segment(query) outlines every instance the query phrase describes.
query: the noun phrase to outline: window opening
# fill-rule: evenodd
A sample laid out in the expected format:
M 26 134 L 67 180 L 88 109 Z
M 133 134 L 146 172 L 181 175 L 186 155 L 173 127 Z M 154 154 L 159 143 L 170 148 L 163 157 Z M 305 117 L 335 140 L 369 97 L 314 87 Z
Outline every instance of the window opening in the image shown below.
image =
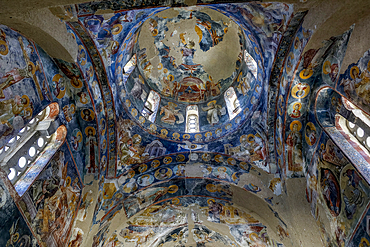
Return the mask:
M 186 123 L 186 132 L 189 133 L 199 132 L 199 118 L 198 107 L 195 105 L 188 105 L 186 109 L 187 120 Z
M 256 79 L 257 79 L 257 63 L 254 59 L 247 51 L 248 50 L 244 50 L 244 60 L 248 68 Z
M 124 65 L 124 68 L 123 73 L 129 75 L 131 74 L 134 69 L 136 65 L 136 54 L 134 54 L 130 60 L 125 64 L 127 65 Z
M 30 165 L 37 159 L 39 155 L 51 141 L 53 137 L 53 134 L 59 126 L 59 121 L 55 121 L 56 118 L 59 112 L 59 108 L 57 103 L 52 103 L 37 115 L 19 131 L 17 135 L 9 140 L 7 144 L 0 149 L 0 165 L 7 173 L 9 180 L 14 184 L 18 181 L 21 176 L 26 172 Z
M 147 99 L 144 105 L 144 107 L 142 111 L 142 115 L 150 121 L 154 123 L 156 118 L 157 112 L 159 107 L 160 99 L 160 95 L 154 91 L 152 90 L 151 90 Z
M 342 97 L 342 101 L 345 108 L 338 114 L 340 118 L 338 122 L 342 129 L 347 130 L 347 132 L 351 134 L 360 144 L 370 152 L 370 116 L 364 112 L 349 101 Z
M 238 98 L 237 97 L 235 91 L 233 87 L 231 87 L 225 92 L 224 97 L 226 102 L 227 110 L 228 108 L 229 119 L 231 120 L 240 113 L 241 110 Z

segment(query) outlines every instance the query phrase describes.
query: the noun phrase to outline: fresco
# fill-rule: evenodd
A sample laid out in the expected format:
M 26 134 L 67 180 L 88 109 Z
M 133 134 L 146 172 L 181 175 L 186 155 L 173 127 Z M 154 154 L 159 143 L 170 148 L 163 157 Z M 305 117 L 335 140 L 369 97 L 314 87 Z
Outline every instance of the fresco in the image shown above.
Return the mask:
M 1 212 L 0 217 L 1 221 L 0 225 L 1 233 L 0 244 L 3 246 L 39 246 L 31 231 L 28 227 L 26 222 L 23 218 L 6 186 L 1 177 L 0 182 L 0 192 L 1 196 L 0 207 Z
M 70 155 L 68 155 L 68 146 L 64 145 L 57 152 L 38 178 L 23 196 L 20 203 L 22 212 L 36 235 L 42 246 L 61 246 L 65 245 L 68 239 L 80 200 L 82 184 L 75 165 Z

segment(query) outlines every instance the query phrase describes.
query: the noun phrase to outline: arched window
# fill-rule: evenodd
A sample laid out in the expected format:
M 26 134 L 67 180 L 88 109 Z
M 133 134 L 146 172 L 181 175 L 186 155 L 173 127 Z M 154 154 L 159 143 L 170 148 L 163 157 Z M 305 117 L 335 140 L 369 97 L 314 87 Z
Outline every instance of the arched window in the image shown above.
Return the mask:
M 188 105 L 186 109 L 186 132 L 189 133 L 199 132 L 199 118 L 198 107 L 195 105 Z
M 20 196 L 25 192 L 24 188 L 28 188 L 47 163 L 48 161 L 64 141 L 66 132 L 66 128 L 62 126 L 59 127 L 59 123 L 56 119 L 59 112 L 59 107 L 57 103 L 52 103 L 31 120 L 24 128 L 3 147 L 0 150 L 1 167 L 6 171 L 8 178 L 12 183 Z
M 147 99 L 144 105 L 144 107 L 142 111 L 142 115 L 150 121 L 154 123 L 157 113 L 159 107 L 160 99 L 160 95 L 154 91 L 152 90 L 151 90 Z
M 135 53 L 129 61 L 128 61 L 124 67 L 123 73 L 126 74 L 130 75 L 134 69 L 136 65 L 136 55 Z
M 230 87 L 224 94 L 225 102 L 226 100 L 226 104 L 228 111 L 230 121 L 231 120 L 240 113 L 241 110 L 238 98 L 233 87 Z
M 257 79 L 257 64 L 253 57 L 246 51 L 248 50 L 244 50 L 244 60 L 248 68 L 256 79 Z

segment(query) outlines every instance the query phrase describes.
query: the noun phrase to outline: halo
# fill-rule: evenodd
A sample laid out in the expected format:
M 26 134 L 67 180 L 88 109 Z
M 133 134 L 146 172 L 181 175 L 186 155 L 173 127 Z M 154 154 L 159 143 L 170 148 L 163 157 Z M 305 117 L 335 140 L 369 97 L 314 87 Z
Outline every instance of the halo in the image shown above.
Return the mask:
M 293 127 L 296 123 L 298 126 L 298 131 L 300 131 L 302 127 L 302 123 L 300 121 L 296 120 L 294 121 L 290 124 L 290 128 L 292 132 L 293 131 Z
M 323 67 L 322 66 L 323 72 L 324 74 L 328 74 L 330 71 L 331 70 L 326 70 L 327 67 L 329 67 L 330 69 L 331 65 L 330 60 L 329 62 L 328 60 L 324 62 Z
M 250 140 L 252 136 L 254 139 L 254 135 L 253 134 L 249 134 L 247 137 L 247 141 L 248 143 L 252 143 L 255 141 L 253 140 L 254 141 Z
M 147 169 L 147 165 L 146 164 L 142 164 L 139 166 L 139 170 L 143 170 L 141 171 L 140 172 L 142 173 L 146 171 Z
M 171 193 L 172 194 L 177 192 L 178 190 L 178 186 L 176 185 L 172 185 L 168 187 L 168 193 Z
M 207 137 L 207 135 L 210 136 L 212 136 L 212 132 L 206 132 L 205 136 Z
M 170 73 L 167 77 L 167 80 L 172 81 L 174 80 L 174 76 L 171 74 Z
M 118 62 L 121 62 L 123 58 L 123 54 L 121 54 L 118 58 Z
M 236 172 L 234 173 L 233 173 L 232 177 L 233 181 L 236 181 L 238 178 L 239 180 L 238 173 Z
M 30 100 L 28 96 L 26 95 L 24 95 L 20 98 L 26 99 L 27 103 L 26 102 L 25 107 L 28 107 L 30 103 Z
M 208 184 L 207 183 L 206 188 L 209 192 L 216 192 L 217 190 L 217 186 L 216 186 L 213 184 Z
M 209 205 L 211 201 L 215 203 L 215 199 L 211 198 L 212 199 L 208 199 L 207 202 Z
M 159 71 L 160 70 L 163 68 L 163 64 L 161 63 L 159 63 L 157 67 Z
M 5 41 L 1 40 L 0 43 L 0 45 L 4 45 L 6 47 L 5 51 L 1 51 L 0 54 L 5 56 L 6 55 L 8 54 L 9 50 L 7 43 Z
M 158 160 L 153 160 L 151 164 L 152 167 L 155 168 L 159 166 L 160 165 L 160 161 Z
M 359 68 L 357 66 L 353 66 L 350 70 L 350 76 L 352 79 L 356 79 L 353 77 L 353 70 L 356 70 L 358 74 L 360 73 Z
M 154 29 L 152 32 L 153 37 L 154 36 L 157 36 L 158 34 L 158 29 Z
M 306 77 L 304 74 L 306 70 L 307 69 L 303 69 L 299 74 L 300 78 L 302 79 L 306 79 L 310 78 L 313 74 L 313 70 L 311 69 L 310 68 L 309 73 Z
M 191 136 L 188 134 L 184 134 L 183 137 L 185 139 L 190 139 Z
M 176 204 L 176 205 L 180 203 L 180 200 L 178 198 L 174 198 L 171 200 L 172 204 Z
M 13 241 L 14 243 L 18 241 L 19 239 L 19 233 L 18 232 L 14 234 Z
M 65 183 L 67 188 L 68 187 L 71 185 L 71 177 L 68 176 L 66 179 Z
M 95 120 L 95 115 L 93 111 L 87 108 L 84 108 L 88 110 L 89 110 L 90 114 L 90 115 L 92 118 L 93 119 L 89 121 L 92 121 L 94 118 Z M 89 120 L 85 120 L 84 117 L 84 112 L 83 114 L 84 110 L 81 110 L 81 116 L 84 121 L 88 121 Z
M 163 163 L 168 164 L 172 162 L 172 158 L 168 156 L 167 156 L 163 159 Z
M 296 45 L 297 40 L 299 42 L 300 41 L 298 37 L 296 37 L 294 45 L 294 48 L 297 49 L 298 47 L 298 45 Z
M 111 28 L 114 29 L 117 27 L 119 28 L 118 31 L 112 31 L 112 34 L 115 35 L 119 34 L 122 30 L 123 29 L 122 25 L 118 23 L 118 24 L 115 25 Z
M 82 142 L 82 138 L 83 140 L 81 131 L 78 131 L 76 135 L 76 137 L 80 137 L 79 141 L 77 142 Z
M 294 104 L 293 102 L 293 109 L 296 107 L 294 106 L 298 104 L 299 105 L 299 109 L 297 110 L 301 110 L 302 106 L 303 105 L 299 102 L 295 102 Z
M 88 133 L 90 129 L 93 131 L 93 135 L 96 135 L 96 131 L 94 127 L 89 126 L 85 128 L 85 133 L 88 137 Z
M 308 95 L 310 88 L 310 86 L 306 83 L 299 83 L 295 85 L 294 86 L 291 91 L 291 95 L 295 98 L 300 99 L 300 98 L 304 98 Z M 300 95 L 297 95 L 298 89 L 298 85 L 305 85 L 307 89 L 303 90 L 304 92 L 304 94 Z
M 212 103 L 216 104 L 216 100 L 214 100 L 209 102 L 208 101 L 207 106 L 210 106 L 211 102 Z
M 78 84 L 76 86 L 73 82 L 74 79 L 72 78 L 70 81 L 71 85 L 76 88 L 81 88 L 83 85 L 82 81 L 80 79 L 76 79 Z
M 222 170 L 224 171 L 222 172 L 226 172 L 227 170 L 227 168 L 222 166 L 220 167 L 218 167 L 217 170 L 219 173 L 221 169 Z

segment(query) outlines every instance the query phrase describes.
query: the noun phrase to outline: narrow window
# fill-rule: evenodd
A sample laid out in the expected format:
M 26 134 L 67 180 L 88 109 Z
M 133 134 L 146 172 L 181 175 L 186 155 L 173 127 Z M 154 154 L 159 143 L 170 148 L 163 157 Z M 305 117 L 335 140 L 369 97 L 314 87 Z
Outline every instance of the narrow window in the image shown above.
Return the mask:
M 136 55 L 135 53 L 129 61 L 128 61 L 124 67 L 124 69 L 123 73 L 127 75 L 128 77 L 131 74 L 134 69 L 136 65 Z
M 188 105 L 186 109 L 187 118 L 186 127 L 186 132 L 188 133 L 192 133 L 199 132 L 199 118 L 198 107 L 195 105 Z
M 151 90 L 147 99 L 144 105 L 144 107 L 142 111 L 142 115 L 150 121 L 154 123 L 156 118 L 157 112 L 159 107 L 160 99 L 160 95 L 154 91 L 152 90 Z
M 257 64 L 253 57 L 246 51 L 248 50 L 244 50 L 244 60 L 248 68 L 256 79 L 257 79 Z
M 241 110 L 240 106 L 239 101 L 237 98 L 235 91 L 233 87 L 231 87 L 225 92 L 224 97 L 226 102 L 227 110 L 228 108 L 229 119 L 231 120 L 237 116 Z

